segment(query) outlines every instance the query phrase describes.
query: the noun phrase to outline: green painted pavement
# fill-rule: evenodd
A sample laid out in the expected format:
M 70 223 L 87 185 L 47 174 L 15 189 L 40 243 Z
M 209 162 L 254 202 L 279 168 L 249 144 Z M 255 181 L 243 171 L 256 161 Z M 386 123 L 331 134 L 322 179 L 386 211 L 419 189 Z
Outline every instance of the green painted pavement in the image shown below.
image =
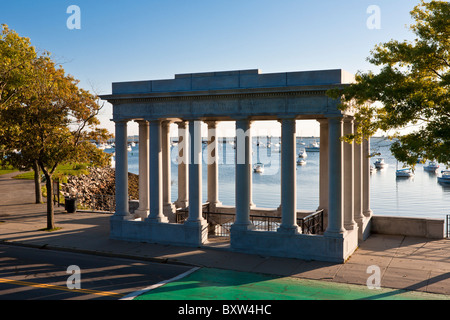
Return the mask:
M 208 268 L 202 268 L 179 280 L 167 284 L 138 296 L 135 300 L 450 300 L 449 296 L 412 291 L 389 289 L 371 290 L 365 286 L 295 278 L 291 277 L 280 277 L 254 273 L 240 272 Z

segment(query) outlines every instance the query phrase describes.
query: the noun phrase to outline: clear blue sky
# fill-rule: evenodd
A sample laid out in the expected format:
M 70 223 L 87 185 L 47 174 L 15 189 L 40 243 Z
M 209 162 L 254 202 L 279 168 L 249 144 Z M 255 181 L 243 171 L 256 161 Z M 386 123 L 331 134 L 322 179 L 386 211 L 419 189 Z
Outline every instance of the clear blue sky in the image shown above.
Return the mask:
M 111 93 L 111 82 L 173 78 L 174 74 L 213 71 L 247 69 L 260 69 L 263 73 L 341 68 L 353 73 L 358 71 L 377 70 L 365 60 L 376 44 L 394 39 L 400 40 L 413 38 L 407 27 L 412 23 L 409 12 L 420 0 L 320 0 L 314 1 L 296 0 L 110 0 L 14 0 L 1 3 L 0 22 L 8 25 L 22 36 L 28 37 L 37 48 L 51 52 L 55 60 L 63 64 L 64 69 L 81 81 L 81 86 L 100 94 Z M 66 11 L 71 4 L 81 8 L 81 30 L 71 30 L 67 28 L 66 22 L 70 15 Z M 381 11 L 381 29 L 369 29 L 366 24 L 368 17 L 367 8 L 371 5 L 378 5 Z M 101 119 L 105 126 L 113 130 L 109 105 L 102 114 Z M 312 129 L 302 135 L 319 134 Z M 129 134 L 138 132 L 134 126 Z

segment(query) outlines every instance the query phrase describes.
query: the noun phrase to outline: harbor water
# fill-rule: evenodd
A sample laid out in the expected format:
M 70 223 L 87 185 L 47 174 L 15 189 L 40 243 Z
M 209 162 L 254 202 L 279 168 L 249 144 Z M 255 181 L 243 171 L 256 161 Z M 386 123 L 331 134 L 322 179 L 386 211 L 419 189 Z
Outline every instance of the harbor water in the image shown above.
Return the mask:
M 437 181 L 437 175 L 446 167 L 440 164 L 440 170 L 433 174 L 423 170 L 424 164 L 417 164 L 414 172 L 416 176 L 409 178 L 396 178 L 396 167 L 401 168 L 402 164 L 397 162 L 389 150 L 390 141 L 382 138 L 371 138 L 371 152 L 381 154 L 371 159 L 372 166 L 378 156 L 384 158 L 389 167 L 371 173 L 371 208 L 375 215 L 380 215 L 445 219 L 445 215 L 450 214 L 450 187 L 441 186 Z M 269 140 L 265 137 L 258 139 L 253 137 L 253 163 L 262 163 L 264 167 L 264 173 L 252 173 L 253 188 L 252 193 L 252 198 L 257 207 L 266 208 L 276 208 L 280 205 L 281 197 L 280 171 L 281 158 L 279 142 L 279 137 L 270 139 L 270 147 L 268 147 Z M 297 166 L 297 206 L 299 210 L 316 210 L 319 203 L 319 152 L 307 152 L 306 165 Z M 219 200 L 225 205 L 235 205 L 235 151 L 232 137 L 224 141 L 220 139 L 218 151 L 219 161 Z M 175 144 L 171 149 L 171 177 L 172 185 L 171 200 L 176 201 L 178 188 L 177 177 L 177 162 L 178 148 Z M 139 149 L 137 144 L 128 154 L 129 172 L 139 174 Z M 203 147 L 203 202 L 207 197 L 207 167 L 206 163 L 207 151 L 206 145 Z M 305 139 L 297 138 L 297 153 L 315 140 L 320 141 L 316 138 L 309 138 Z

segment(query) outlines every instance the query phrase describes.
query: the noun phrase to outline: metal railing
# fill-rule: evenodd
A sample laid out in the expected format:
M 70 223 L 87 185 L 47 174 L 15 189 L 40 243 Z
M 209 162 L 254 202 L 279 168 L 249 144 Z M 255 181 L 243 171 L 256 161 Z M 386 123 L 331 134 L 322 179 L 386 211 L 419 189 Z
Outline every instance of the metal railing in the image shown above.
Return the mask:
M 324 210 L 320 210 L 304 218 L 302 218 L 298 219 L 298 224 L 301 228 L 303 234 L 318 234 L 322 232 L 323 232 L 324 218 Z
M 209 209 L 209 203 L 203 205 L 203 218 L 207 220 L 208 226 L 209 234 L 218 237 L 230 237 L 230 229 L 235 220 L 235 214 L 231 213 L 211 212 Z M 323 218 L 324 220 L 323 210 L 319 210 L 306 217 L 297 219 L 297 224 L 301 229 L 302 234 L 319 234 L 323 232 Z M 277 216 L 250 215 L 250 220 L 257 231 L 276 231 L 280 227 L 282 218 Z M 188 217 L 188 208 L 183 209 L 178 209 L 176 215 L 176 223 L 184 223 Z

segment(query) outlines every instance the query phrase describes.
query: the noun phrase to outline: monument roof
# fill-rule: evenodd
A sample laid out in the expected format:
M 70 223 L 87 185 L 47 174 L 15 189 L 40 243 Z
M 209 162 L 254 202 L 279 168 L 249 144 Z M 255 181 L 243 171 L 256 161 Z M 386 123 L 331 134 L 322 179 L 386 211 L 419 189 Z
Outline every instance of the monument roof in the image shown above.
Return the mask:
M 263 73 L 258 69 L 251 69 L 247 70 L 221 71 L 196 73 L 176 74 L 174 79 L 122 82 L 117 82 L 112 84 L 112 95 L 145 94 L 160 93 L 183 92 L 188 92 L 218 90 L 233 90 L 257 88 L 275 88 L 305 86 L 312 86 L 331 85 L 348 84 L 355 81 L 354 75 L 344 70 L 340 69 L 270 73 Z

